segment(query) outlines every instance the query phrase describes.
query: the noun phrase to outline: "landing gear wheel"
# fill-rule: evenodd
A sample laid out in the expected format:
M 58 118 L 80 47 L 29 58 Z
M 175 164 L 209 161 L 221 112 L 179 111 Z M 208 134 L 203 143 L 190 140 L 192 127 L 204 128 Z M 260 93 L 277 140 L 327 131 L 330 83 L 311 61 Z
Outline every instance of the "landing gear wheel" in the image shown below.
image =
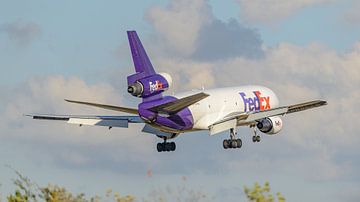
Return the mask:
M 231 140 L 231 148 L 238 148 L 237 140 L 233 139 L 235 140 Z
M 158 152 L 162 152 L 162 147 L 163 149 L 162 144 L 163 143 L 159 143 L 156 145 L 156 150 L 157 148 Z
M 170 144 L 170 148 L 171 150 L 169 151 L 175 151 L 176 150 L 176 146 L 175 142 L 170 142 L 172 143 L 168 143 Z
M 223 140 L 223 147 L 224 149 L 233 148 L 241 148 L 242 146 L 242 140 L 240 139 L 236 139 L 237 134 L 235 130 L 235 128 L 231 128 L 230 131 L 230 139 L 227 139 Z
M 167 151 L 167 152 L 171 151 L 175 151 L 176 150 L 176 146 L 175 142 L 169 142 L 171 143 L 165 142 L 161 143 L 158 143 L 157 146 L 157 150 L 158 152 L 162 152 Z
M 223 140 L 223 148 L 226 149 L 230 148 L 230 145 L 228 140 Z
M 238 139 L 236 140 L 237 144 L 237 148 L 241 148 L 242 146 L 242 140 L 240 139 Z
M 255 142 L 260 142 L 261 138 L 258 134 L 257 136 L 253 136 L 252 139 L 252 140 L 255 144 Z
M 170 143 L 165 143 L 165 151 L 169 152 L 170 150 L 171 152 L 171 147 Z
M 166 151 L 165 144 L 167 143 L 158 143 L 156 147 L 159 153 L 160 152 Z

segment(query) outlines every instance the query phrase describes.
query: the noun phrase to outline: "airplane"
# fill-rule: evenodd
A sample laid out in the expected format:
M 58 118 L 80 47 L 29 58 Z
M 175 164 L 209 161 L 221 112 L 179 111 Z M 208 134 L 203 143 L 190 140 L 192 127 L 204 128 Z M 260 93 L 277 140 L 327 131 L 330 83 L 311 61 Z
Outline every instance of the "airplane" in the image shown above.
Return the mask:
M 283 122 L 280 116 L 313 108 L 322 106 L 328 103 L 323 100 L 317 100 L 286 106 L 279 106 L 279 101 L 276 95 L 273 91 L 266 87 L 255 85 L 219 88 L 202 90 L 197 92 L 191 91 L 178 94 L 172 96 L 163 94 L 172 86 L 172 79 L 170 75 L 166 73 L 157 73 L 153 67 L 147 54 L 136 32 L 137 31 L 127 31 L 128 38 L 135 70 L 135 73 L 127 77 L 127 92 L 133 96 L 143 99 L 137 108 L 132 108 L 96 103 L 64 99 L 68 102 L 91 106 L 119 112 L 124 112 L 133 115 L 123 116 L 105 116 L 67 115 L 30 114 L 26 115 L 38 120 L 50 120 L 65 121 L 72 124 L 85 125 L 105 126 L 110 129 L 114 127 L 128 128 L 129 123 L 141 123 L 145 124 L 141 132 L 153 134 L 162 139 L 157 145 L 157 152 L 167 152 L 176 150 L 176 146 L 175 142 L 168 142 L 168 140 L 175 138 L 181 134 L 189 132 L 208 130 L 211 136 L 228 130 L 231 138 L 223 140 L 223 149 L 242 148 L 242 140 L 238 138 L 236 130 L 238 126 L 248 126 L 254 130 L 254 134 L 252 138 L 253 142 L 260 142 L 260 137 L 256 130 L 268 135 L 273 135 L 279 133 L 283 126 Z

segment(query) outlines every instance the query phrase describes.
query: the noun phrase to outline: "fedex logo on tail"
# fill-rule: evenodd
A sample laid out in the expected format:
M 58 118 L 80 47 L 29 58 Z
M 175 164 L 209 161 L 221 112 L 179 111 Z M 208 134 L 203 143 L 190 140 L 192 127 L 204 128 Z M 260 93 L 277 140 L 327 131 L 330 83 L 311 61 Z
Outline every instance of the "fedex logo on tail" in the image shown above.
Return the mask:
M 261 96 L 261 92 L 259 91 L 253 91 L 254 97 L 247 97 L 247 95 L 243 92 L 241 92 L 239 93 L 243 100 L 244 104 L 244 110 L 245 112 L 250 111 L 254 111 L 265 110 L 270 109 L 270 97 L 268 96 Z
M 157 80 L 156 80 L 154 84 L 152 81 L 149 82 L 150 90 L 151 93 L 159 90 L 163 89 L 163 83 L 161 81 Z

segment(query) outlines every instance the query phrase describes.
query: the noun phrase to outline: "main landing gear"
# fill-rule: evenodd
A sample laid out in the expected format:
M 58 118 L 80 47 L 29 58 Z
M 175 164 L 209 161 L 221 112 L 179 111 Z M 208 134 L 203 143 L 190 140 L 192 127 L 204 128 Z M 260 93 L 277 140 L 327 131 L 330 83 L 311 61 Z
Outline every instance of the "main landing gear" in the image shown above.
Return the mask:
M 253 135 L 252 140 L 254 143 L 259 142 L 260 142 L 261 138 L 258 134 L 257 136 L 257 131 L 255 126 L 254 128 L 254 137 Z
M 233 128 L 231 129 L 230 130 L 230 139 L 225 139 L 223 142 L 223 147 L 224 149 L 233 148 L 241 148 L 242 146 L 242 140 L 240 139 L 236 139 L 236 137 L 237 133 L 235 132 Z
M 157 146 L 157 151 L 159 152 L 163 152 L 167 151 L 167 152 L 171 151 L 175 151 L 176 150 L 176 146 L 175 142 L 166 142 L 166 140 L 168 139 L 164 138 L 164 142 L 162 143 L 158 143 Z

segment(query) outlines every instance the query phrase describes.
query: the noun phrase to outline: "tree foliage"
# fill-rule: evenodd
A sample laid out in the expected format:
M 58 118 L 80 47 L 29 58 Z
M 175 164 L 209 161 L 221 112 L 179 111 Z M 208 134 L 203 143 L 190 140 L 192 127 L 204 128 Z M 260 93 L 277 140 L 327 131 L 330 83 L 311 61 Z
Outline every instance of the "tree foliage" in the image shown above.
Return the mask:
M 18 177 L 19 178 L 12 181 L 16 187 L 14 194 L 7 195 L 7 202 L 36 202 L 40 201 L 47 202 L 101 202 L 105 201 L 124 202 L 133 202 L 137 201 L 134 196 L 130 195 L 121 196 L 120 194 L 111 190 L 111 189 L 106 192 L 105 196 L 96 196 L 88 198 L 83 193 L 77 194 L 72 193 L 65 188 L 57 185 L 52 185 L 50 184 L 44 187 L 39 186 L 28 178 L 20 174 L 18 171 L 14 170 Z M 148 199 L 142 199 L 143 202 L 161 202 L 174 201 L 181 202 L 181 201 L 192 202 L 211 201 L 215 199 L 210 197 L 200 191 L 196 191 L 187 189 L 186 186 L 175 189 L 169 186 L 167 188 L 154 191 L 149 194 Z M 285 202 L 285 198 L 280 193 L 276 193 L 276 198 L 270 192 L 270 185 L 266 181 L 262 187 L 256 182 L 252 188 L 244 187 L 245 194 L 249 202 Z
M 265 182 L 263 186 L 261 186 L 257 183 L 255 183 L 253 187 L 249 188 L 245 186 L 244 189 L 244 191 L 247 197 L 250 202 L 275 202 L 275 198 L 274 197 L 270 192 L 270 186 L 269 182 Z M 278 192 L 276 194 L 277 201 L 280 202 L 285 202 L 285 198 Z
M 130 195 L 122 196 L 118 193 L 113 193 L 112 190 L 108 190 L 105 197 L 95 196 L 87 199 L 83 193 L 78 194 L 74 194 L 70 192 L 63 187 L 57 185 L 53 185 L 49 184 L 48 186 L 44 187 L 39 186 L 28 178 L 22 175 L 18 171 L 14 170 L 19 179 L 13 180 L 15 187 L 16 185 L 16 190 L 14 194 L 10 194 L 7 198 L 7 202 L 36 202 L 40 201 L 49 202 L 100 202 L 104 201 L 125 202 L 135 202 L 135 197 Z

